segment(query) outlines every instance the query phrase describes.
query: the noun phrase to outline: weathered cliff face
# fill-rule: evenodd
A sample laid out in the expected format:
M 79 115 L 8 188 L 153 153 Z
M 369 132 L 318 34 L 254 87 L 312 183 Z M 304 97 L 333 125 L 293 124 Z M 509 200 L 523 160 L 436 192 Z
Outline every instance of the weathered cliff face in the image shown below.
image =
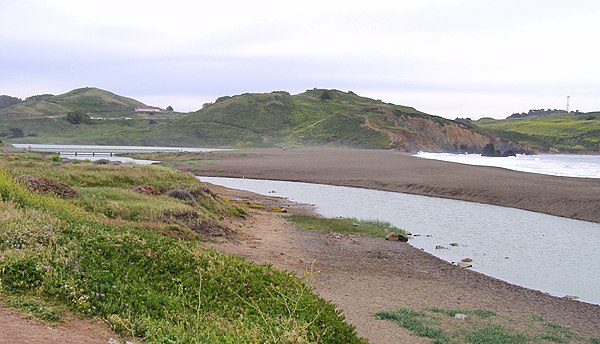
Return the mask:
M 477 132 L 460 123 L 438 117 L 411 115 L 401 113 L 385 108 L 377 109 L 383 116 L 382 120 L 366 120 L 364 126 L 370 128 L 388 136 L 390 147 L 409 152 L 423 151 L 434 152 L 469 153 L 482 153 L 487 144 L 493 144 L 496 150 L 518 154 L 525 153 L 533 153 L 532 149 L 523 145 L 513 142 L 501 140 L 495 137 L 490 137 Z

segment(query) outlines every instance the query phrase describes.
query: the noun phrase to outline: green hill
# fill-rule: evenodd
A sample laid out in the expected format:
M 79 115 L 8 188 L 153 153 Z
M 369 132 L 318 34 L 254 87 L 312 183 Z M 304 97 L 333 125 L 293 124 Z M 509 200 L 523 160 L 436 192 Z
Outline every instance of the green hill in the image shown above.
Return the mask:
M 135 108 L 144 104 L 136 100 L 124 97 L 96 88 L 87 87 L 77 89 L 61 95 L 46 95 L 29 97 L 24 101 L 15 105 L 0 110 L 0 118 L 5 119 L 53 117 L 64 115 L 70 112 L 80 112 L 91 116 L 102 117 L 113 117 L 129 115 L 135 113 Z
M 94 88 L 81 88 L 59 96 L 45 95 L 30 97 L 23 102 L 0 111 L 0 137 L 11 142 L 70 144 L 137 144 L 141 145 L 237 147 L 310 146 L 328 146 L 387 149 L 391 148 L 412 152 L 419 150 L 441 152 L 481 152 L 487 144 L 492 143 L 501 151 L 527 152 L 527 148 L 478 132 L 477 128 L 468 123 L 462 123 L 428 115 L 411 107 L 396 105 L 336 90 L 314 89 L 295 95 L 283 91 L 222 97 L 200 110 L 189 114 L 167 113 L 133 113 L 134 108 L 143 104 L 137 101 Z M 76 112 L 91 117 L 81 123 L 70 123 L 67 114 Z
M 157 129 L 158 137 L 168 137 L 170 142 L 177 144 L 238 147 L 253 146 L 338 146 L 368 148 L 394 148 L 406 151 L 426 150 L 455 152 L 464 151 L 480 151 L 487 144 L 495 140 L 474 131 L 464 124 L 425 114 L 410 107 L 391 104 L 359 96 L 353 93 L 334 90 L 313 89 L 297 95 L 291 95 L 285 91 L 259 94 L 246 94 L 230 97 L 224 97 L 196 112 Z
M 586 113 L 569 113 L 559 112 L 542 115 L 508 118 L 504 120 L 496 120 L 488 118 L 484 118 L 472 123 L 483 131 L 506 140 L 514 140 L 528 145 L 542 151 L 591 152 L 600 152 L 600 112 Z
M 141 102 L 103 90 L 89 87 L 77 89 L 61 95 L 54 95 L 46 94 L 29 97 L 22 102 L 0 110 L 0 138 L 13 142 L 69 144 L 122 144 L 133 143 L 138 138 L 142 136 L 139 132 L 147 132 L 165 122 L 184 115 L 176 112 L 135 112 L 136 107 L 145 105 Z M 77 114 L 87 119 L 83 124 L 69 122 L 68 114 Z

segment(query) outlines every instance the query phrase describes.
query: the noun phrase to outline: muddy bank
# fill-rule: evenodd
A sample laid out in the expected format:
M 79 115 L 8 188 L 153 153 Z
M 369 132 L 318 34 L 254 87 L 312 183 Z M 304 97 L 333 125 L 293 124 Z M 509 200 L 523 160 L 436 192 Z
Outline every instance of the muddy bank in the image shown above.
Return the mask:
M 181 154 L 172 164 L 177 168 L 208 176 L 237 177 L 308 182 L 367 188 L 463 200 L 510 207 L 600 223 L 600 179 L 594 179 L 559 177 L 513 171 L 499 168 L 474 166 L 417 158 L 397 151 L 347 149 L 332 149 L 316 148 L 291 150 L 263 149 L 222 152 Z

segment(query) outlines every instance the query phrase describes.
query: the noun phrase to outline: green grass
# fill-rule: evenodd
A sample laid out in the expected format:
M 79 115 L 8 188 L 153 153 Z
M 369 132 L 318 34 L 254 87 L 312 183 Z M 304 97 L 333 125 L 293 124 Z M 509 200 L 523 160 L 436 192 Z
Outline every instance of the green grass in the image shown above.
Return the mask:
M 189 212 L 194 210 L 193 206 L 181 202 L 168 196 L 152 196 L 140 194 L 132 190 L 113 187 L 89 187 L 85 188 L 76 188 L 80 196 L 76 203 L 88 211 L 94 213 L 103 214 L 108 217 L 125 219 L 137 221 L 156 221 L 164 219 L 164 214 L 168 212 Z
M 329 233 L 358 234 L 360 235 L 374 237 L 385 237 L 388 233 L 393 232 L 406 236 L 406 232 L 386 222 L 376 221 L 361 220 L 350 218 L 325 218 L 303 215 L 293 215 L 285 217 L 304 229 L 317 230 Z
M 447 315 L 453 318 L 456 314 L 475 315 L 481 318 L 488 318 L 492 317 L 497 314 L 488 310 L 478 309 L 449 309 L 433 308 L 429 311 L 433 312 Z
M 47 303 L 34 298 L 23 296 L 13 296 L 15 297 L 10 297 L 3 301 L 7 304 L 7 305 L 23 311 L 28 315 L 33 317 L 44 321 L 53 322 L 60 321 L 63 313 L 62 311 L 53 306 L 48 305 Z
M 377 313 L 376 318 L 384 320 L 390 320 L 407 329 L 417 336 L 429 338 L 435 343 L 462 343 L 481 344 L 486 343 L 503 344 L 544 343 L 593 343 L 598 339 L 594 337 L 588 338 L 578 335 L 568 327 L 558 324 L 544 321 L 543 317 L 533 314 L 528 321 L 516 321 L 488 310 L 478 309 L 450 309 L 434 308 L 418 311 L 405 308 L 400 308 L 396 310 Z M 467 320 L 453 319 L 458 313 L 467 315 Z
M 190 175 L 156 167 L 114 166 L 85 163 L 69 165 L 53 165 L 49 156 L 40 161 L 39 155 L 6 153 L 0 165 L 0 294 L 15 301 L 15 306 L 51 320 L 53 312 L 48 304 L 61 305 L 82 316 L 102 316 L 120 335 L 137 337 L 147 342 L 208 343 L 283 342 L 356 343 L 363 342 L 334 306 L 314 294 L 308 285 L 290 273 L 275 269 L 268 264 L 256 265 L 238 257 L 203 248 L 203 239 L 200 235 L 175 236 L 153 227 L 147 227 L 128 215 L 137 210 L 141 218 L 167 210 L 184 209 L 190 212 L 197 212 L 208 220 L 240 212 L 206 191 L 196 193 L 196 203 L 158 196 L 139 195 L 129 190 L 132 185 L 146 184 L 165 189 L 173 187 L 192 190 L 203 185 Z M 77 199 L 65 199 L 37 194 L 16 183 L 13 176 L 24 172 L 62 181 L 76 188 L 80 195 Z M 105 217 L 105 211 L 116 204 L 124 211 L 118 220 Z M 150 209 L 140 209 L 146 201 Z
M 466 343 L 477 344 L 486 344 L 490 343 L 501 344 L 523 344 L 531 342 L 531 338 L 525 333 L 514 333 L 511 331 L 500 325 L 494 324 L 487 324 L 482 328 L 469 333 L 465 337 Z
M 416 335 L 421 337 L 432 338 L 432 343 L 439 344 L 443 344 L 448 342 L 448 339 L 445 333 L 434 324 L 430 324 L 433 322 L 431 318 L 429 318 L 423 313 L 404 308 L 400 308 L 392 312 L 381 312 L 376 314 L 378 319 L 387 320 L 392 320 L 412 332 Z
M 599 151 L 600 133 L 600 117 L 596 114 L 582 114 L 578 115 L 568 114 L 554 114 L 545 116 L 534 116 L 522 118 L 514 118 L 503 120 L 496 120 L 484 119 L 474 122 L 479 128 L 486 130 L 503 138 L 509 140 L 516 140 L 533 146 L 543 150 L 547 150 L 551 147 L 563 150 L 576 152 L 583 151 Z

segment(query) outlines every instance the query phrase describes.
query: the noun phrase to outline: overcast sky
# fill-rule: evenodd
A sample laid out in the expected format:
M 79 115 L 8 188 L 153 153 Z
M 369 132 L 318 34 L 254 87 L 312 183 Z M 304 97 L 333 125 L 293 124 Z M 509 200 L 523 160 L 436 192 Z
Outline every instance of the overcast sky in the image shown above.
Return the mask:
M 193 111 L 222 95 L 286 90 L 294 94 L 314 87 L 339 89 L 397 104 L 412 106 L 422 111 L 449 118 L 490 116 L 502 118 L 513 113 L 542 108 L 565 108 L 567 96 L 571 96 L 571 110 L 589 111 L 600 110 L 600 0 L 555 1 L 515 0 L 487 1 L 483 0 L 339 1 L 193 1 L 180 0 L 158 1 L 118 0 L 0 0 L 0 93 L 22 98 L 39 93 L 61 94 L 78 87 L 95 86 L 160 107 L 172 106 L 178 111 Z

